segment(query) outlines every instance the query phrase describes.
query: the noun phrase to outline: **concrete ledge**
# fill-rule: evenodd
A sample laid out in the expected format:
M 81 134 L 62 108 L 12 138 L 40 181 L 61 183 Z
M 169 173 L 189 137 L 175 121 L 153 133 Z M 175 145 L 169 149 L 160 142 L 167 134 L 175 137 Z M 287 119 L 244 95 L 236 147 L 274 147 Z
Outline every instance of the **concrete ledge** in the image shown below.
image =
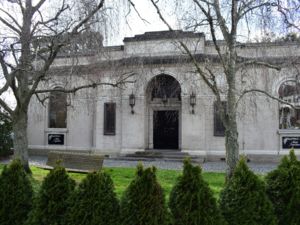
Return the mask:
M 67 170 L 74 171 L 78 170 L 79 171 L 90 171 L 90 172 L 99 170 L 102 168 L 104 157 L 103 155 L 89 154 L 76 152 L 64 151 L 49 151 L 48 156 L 47 165 L 53 167 L 58 163 L 56 162 L 60 161 L 60 165 L 66 168 Z

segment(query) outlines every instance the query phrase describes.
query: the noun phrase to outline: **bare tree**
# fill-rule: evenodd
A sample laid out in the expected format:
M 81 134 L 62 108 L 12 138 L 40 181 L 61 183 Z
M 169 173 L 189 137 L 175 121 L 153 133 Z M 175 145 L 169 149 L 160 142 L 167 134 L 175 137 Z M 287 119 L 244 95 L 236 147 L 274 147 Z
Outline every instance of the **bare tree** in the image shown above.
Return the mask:
M 200 64 L 195 57 L 192 50 L 187 47 L 184 42 L 179 41 L 180 46 L 190 58 L 198 74 L 209 88 L 215 96 L 225 129 L 225 142 L 227 169 L 227 176 L 231 177 L 239 157 L 238 129 L 237 122 L 237 106 L 240 98 L 249 93 L 261 93 L 281 102 L 282 100 L 268 92 L 255 88 L 239 91 L 237 85 L 238 77 L 242 69 L 248 66 L 261 66 L 277 70 L 281 69 L 279 65 L 273 65 L 270 61 L 254 58 L 250 59 L 240 56 L 238 49 L 241 44 L 237 40 L 239 35 L 245 32 L 242 28 L 243 25 L 251 29 L 251 25 L 257 23 L 262 11 L 273 12 L 277 10 L 287 17 L 288 25 L 294 27 L 300 21 L 292 21 L 292 17 L 288 12 L 287 7 L 282 8 L 282 1 L 258 0 L 190 0 L 192 1 L 178 2 L 177 7 L 182 3 L 182 7 L 191 6 L 184 13 L 192 15 L 189 17 L 184 15 L 190 29 L 196 30 L 200 29 L 204 30 L 207 29 L 215 48 L 218 59 L 222 67 L 222 70 L 226 78 L 226 90 L 224 94 L 217 82 L 217 76 L 212 67 L 206 64 Z M 156 9 L 158 16 L 165 23 L 169 30 L 173 30 L 163 14 L 163 12 L 159 5 L 161 1 L 150 0 Z M 222 97 L 225 93 L 227 104 L 222 104 Z M 222 38 L 224 42 L 217 41 Z
M 40 0 L 36 1 L 30 0 L 8 0 L 1 3 L 0 12 L 0 25 L 2 29 L 0 40 L 1 45 L 0 50 L 0 61 L 1 69 L 0 76 L 3 75 L 2 84 L 0 87 L 0 114 L 11 119 L 13 125 L 14 139 L 14 156 L 21 159 L 22 164 L 27 171 L 30 171 L 28 163 L 28 148 L 27 131 L 28 109 L 30 101 L 34 95 L 41 100 L 39 96 L 42 93 L 47 93 L 57 91 L 68 93 L 74 93 L 79 90 L 86 88 L 94 88 L 98 85 L 108 85 L 117 86 L 125 81 L 119 80 L 113 83 L 107 83 L 90 81 L 80 86 L 74 86 L 69 88 L 55 89 L 41 89 L 39 85 L 50 76 L 51 66 L 59 53 L 62 49 L 66 49 L 71 44 L 73 39 L 88 28 L 91 22 L 94 23 L 96 19 L 91 19 L 98 13 L 102 13 L 105 7 L 104 0 L 93 0 L 91 5 L 85 13 L 81 12 L 80 17 L 76 17 L 74 2 L 66 0 L 58 1 L 55 7 L 49 10 L 50 5 L 54 1 Z M 16 102 L 15 106 L 11 106 L 2 96 L 8 91 L 11 91 Z M 34 62 L 38 57 L 38 63 Z

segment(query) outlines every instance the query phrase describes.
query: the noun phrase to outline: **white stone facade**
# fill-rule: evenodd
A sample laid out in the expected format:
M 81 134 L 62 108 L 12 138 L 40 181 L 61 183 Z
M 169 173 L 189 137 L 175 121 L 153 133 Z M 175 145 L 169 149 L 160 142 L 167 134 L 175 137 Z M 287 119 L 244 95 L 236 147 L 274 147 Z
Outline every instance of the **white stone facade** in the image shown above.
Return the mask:
M 52 67 L 53 79 L 44 86 L 52 86 L 74 87 L 91 81 L 98 82 L 115 82 L 130 73 L 135 74 L 128 79 L 136 82 L 126 84 L 120 88 L 105 86 L 81 90 L 67 97 L 68 106 L 66 128 L 49 128 L 49 109 L 47 103 L 43 106 L 33 97 L 29 113 L 29 124 L 28 128 L 29 148 L 36 151 L 45 152 L 55 149 L 60 150 L 86 151 L 110 155 L 120 155 L 138 151 L 146 151 L 154 148 L 154 127 L 153 114 L 157 111 L 178 111 L 178 150 L 195 155 L 202 155 L 208 158 L 213 157 L 225 157 L 224 136 L 214 136 L 214 96 L 200 77 L 195 73 L 195 69 L 179 46 L 177 41 L 182 39 L 196 56 L 201 66 L 208 66 L 218 75 L 217 80 L 220 88 L 226 91 L 225 78 L 220 64 L 216 58 L 216 52 L 212 43 L 205 40 L 205 35 L 179 31 L 177 32 L 152 32 L 124 39 L 124 46 L 105 47 L 95 54 L 84 55 L 73 58 L 61 57 L 57 59 Z M 238 106 L 238 114 L 239 142 L 241 154 L 268 155 L 286 154 L 289 149 L 283 149 L 281 138 L 286 136 L 295 137 L 300 136 L 300 129 L 279 130 L 280 104 L 262 94 L 255 93 L 244 96 Z M 261 89 L 277 97 L 280 85 L 286 80 L 295 79 L 295 75 L 299 73 L 297 66 L 292 66 L 287 62 L 300 60 L 300 46 L 298 41 L 287 43 L 257 43 L 243 44 L 238 47 L 239 56 L 246 57 L 252 59 L 266 60 L 274 64 L 284 62 L 283 67 L 280 71 L 259 65 L 247 66 L 239 71 L 237 77 L 237 92 L 252 88 Z M 149 84 L 153 78 L 163 74 L 170 76 L 177 80 L 180 85 L 181 92 L 180 101 L 169 97 L 164 104 L 161 99 L 151 99 Z M 104 103 L 116 103 L 116 112 L 115 135 L 104 135 Z M 64 134 L 64 143 L 60 145 L 53 145 L 48 143 L 49 134 Z M 134 115 L 132 114 L 129 99 L 130 93 L 135 95 Z M 196 96 L 196 103 L 193 114 L 190 102 L 190 97 L 193 92 Z

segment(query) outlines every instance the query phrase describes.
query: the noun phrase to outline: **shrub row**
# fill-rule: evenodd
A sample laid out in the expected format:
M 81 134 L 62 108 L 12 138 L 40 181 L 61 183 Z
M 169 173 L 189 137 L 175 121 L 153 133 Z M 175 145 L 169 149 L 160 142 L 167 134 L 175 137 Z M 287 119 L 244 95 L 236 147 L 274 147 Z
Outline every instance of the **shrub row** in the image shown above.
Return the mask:
M 75 183 L 68 175 L 64 168 L 58 166 L 47 175 L 43 182 L 39 192 L 34 199 L 30 180 L 24 171 L 19 161 L 13 161 L 9 166 L 4 168 L 0 177 L 0 225 L 88 225 L 206 225 L 284 225 L 300 225 L 300 164 L 292 150 L 290 155 L 283 158 L 277 169 L 269 173 L 266 178 L 266 184 L 248 168 L 244 159 L 240 160 L 231 179 L 226 182 L 218 203 L 208 185 L 203 179 L 200 167 L 192 165 L 189 160 L 185 160 L 183 173 L 177 180 L 171 192 L 168 207 L 165 201 L 164 192 L 157 180 L 155 167 L 145 168 L 140 164 L 137 166 L 136 175 L 125 192 L 120 202 L 115 195 L 113 182 L 109 175 L 102 171 L 88 174 L 78 187 L 75 187 Z

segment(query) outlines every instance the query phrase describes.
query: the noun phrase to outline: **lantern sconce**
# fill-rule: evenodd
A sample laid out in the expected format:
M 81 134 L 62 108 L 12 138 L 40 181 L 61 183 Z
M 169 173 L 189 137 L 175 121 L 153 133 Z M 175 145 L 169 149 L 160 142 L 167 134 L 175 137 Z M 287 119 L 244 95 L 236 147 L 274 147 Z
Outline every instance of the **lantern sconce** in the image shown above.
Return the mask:
M 194 107 L 196 104 L 196 96 L 194 92 L 192 92 L 192 94 L 190 96 L 190 104 L 192 108 L 192 109 L 191 113 L 194 114 L 195 114 Z
M 133 109 L 135 105 L 135 96 L 133 93 L 129 95 L 129 104 L 131 108 L 131 114 L 134 114 L 134 110 Z

